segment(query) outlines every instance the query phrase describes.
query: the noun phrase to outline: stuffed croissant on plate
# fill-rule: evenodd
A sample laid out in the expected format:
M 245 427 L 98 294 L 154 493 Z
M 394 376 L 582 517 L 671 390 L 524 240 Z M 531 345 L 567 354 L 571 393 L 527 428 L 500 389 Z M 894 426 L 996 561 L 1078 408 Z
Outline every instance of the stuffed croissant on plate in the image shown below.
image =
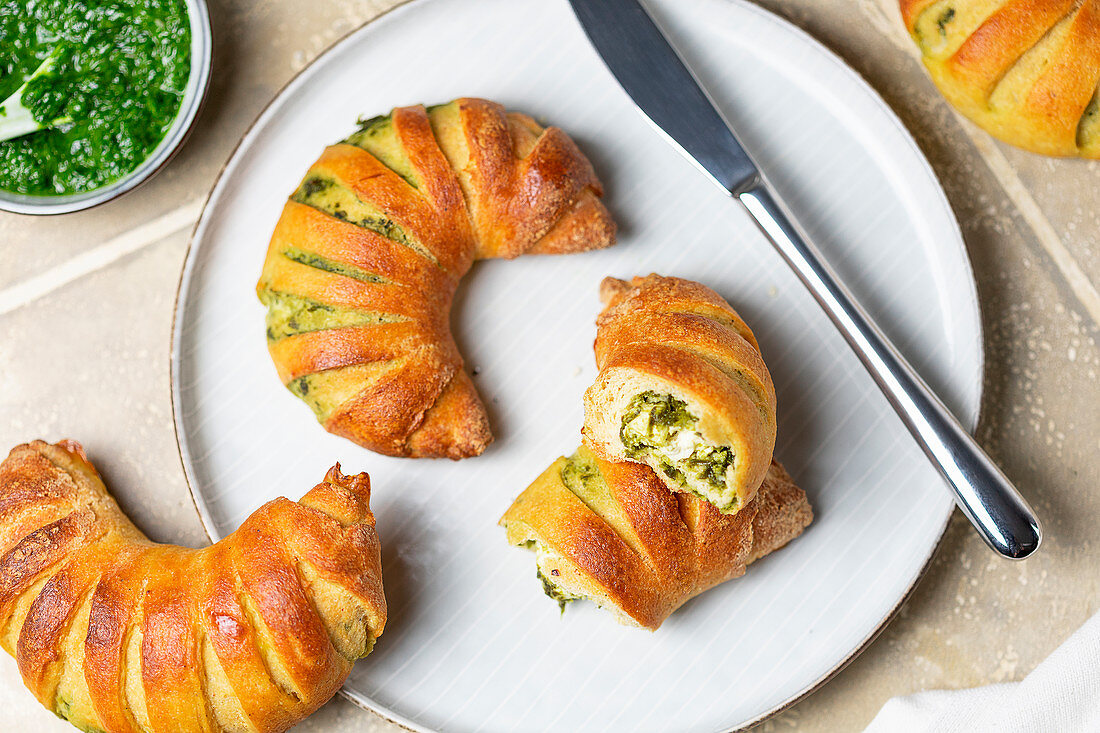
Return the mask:
M 585 395 L 584 441 L 595 453 L 608 461 L 633 461 L 650 466 L 671 490 L 687 492 L 707 500 L 724 513 L 736 513 L 750 502 L 769 469 L 776 436 L 776 400 L 773 384 L 752 331 L 726 301 L 702 284 L 678 278 L 651 275 L 626 281 L 606 277 L 600 289 L 605 306 L 597 321 L 595 353 L 599 374 Z
M 500 521 L 510 543 L 535 550 L 537 571 L 545 593 L 562 604 L 585 597 L 614 612 L 621 623 L 655 629 L 675 610 L 693 597 L 721 583 L 744 574 L 746 566 L 795 539 L 813 519 L 805 493 L 793 483 L 783 467 L 773 461 L 753 499 L 735 514 L 723 514 L 707 501 L 687 494 L 671 492 L 651 469 L 638 463 L 608 463 L 582 445 L 572 456 L 559 458 L 519 495 Z
M 324 150 L 285 205 L 270 244 L 257 292 L 267 311 L 267 346 L 285 387 L 309 405 L 325 429 L 380 453 L 396 456 L 465 458 L 481 454 L 492 440 L 487 415 L 450 331 L 450 310 L 457 285 L 475 260 L 534 254 L 567 254 L 611 246 L 616 228 L 600 200 L 601 186 L 588 160 L 565 133 L 487 100 L 464 98 L 442 105 L 405 107 L 363 122 L 356 134 Z

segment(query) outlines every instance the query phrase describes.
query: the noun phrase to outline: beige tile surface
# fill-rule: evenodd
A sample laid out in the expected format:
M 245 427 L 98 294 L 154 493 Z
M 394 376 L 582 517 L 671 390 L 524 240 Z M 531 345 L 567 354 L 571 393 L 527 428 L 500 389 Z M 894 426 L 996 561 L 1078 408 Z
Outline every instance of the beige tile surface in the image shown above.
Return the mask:
M 957 513 L 928 573 L 898 617 L 863 655 L 818 692 L 762 726 L 763 730 L 833 731 L 860 730 L 888 697 L 920 689 L 966 686 L 1021 678 L 1098 607 L 1100 522 L 1100 354 L 1097 322 L 1073 269 L 1095 288 L 1100 277 L 1100 164 L 1039 158 L 998 144 L 956 117 L 929 84 L 900 26 L 892 0 L 759 0 L 824 41 L 864 75 L 900 115 L 932 162 L 958 215 L 977 275 L 984 316 L 987 367 L 980 439 L 1037 507 L 1045 521 L 1048 542 L 1035 558 L 1013 565 L 993 557 Z M 90 212 L 44 220 L 0 214 L 0 306 L 11 287 L 102 246 L 130 253 L 29 303 L 0 307 L 0 453 L 30 437 L 82 439 L 124 508 L 154 539 L 199 546 L 205 539 L 183 480 L 172 432 L 168 374 L 169 333 L 174 295 L 189 233 L 188 221 L 247 125 L 286 81 L 332 42 L 392 4 L 392 0 L 267 0 L 211 0 L 217 39 L 213 88 L 192 140 L 164 173 L 134 194 Z M 13 660 L 0 654 L 0 717 L 6 730 L 73 730 L 40 707 L 23 688 Z M 374 716 L 337 699 L 299 728 L 307 731 L 399 730 Z M 124 235 L 140 225 L 152 226 L 148 244 L 134 249 Z

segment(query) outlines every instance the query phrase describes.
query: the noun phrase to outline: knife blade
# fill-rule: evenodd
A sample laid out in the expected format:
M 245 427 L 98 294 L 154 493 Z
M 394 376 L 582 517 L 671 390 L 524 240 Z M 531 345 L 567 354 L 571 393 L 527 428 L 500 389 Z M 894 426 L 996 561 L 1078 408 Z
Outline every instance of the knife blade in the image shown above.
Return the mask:
M 1010 559 L 1024 559 L 1041 545 L 1042 533 L 1040 522 L 1019 492 L 885 336 L 834 273 L 751 158 L 682 58 L 638 0 L 569 0 L 587 36 L 615 78 L 645 116 L 695 164 L 739 202 L 829 316 L 869 372 L 918 444 L 953 492 L 957 504 L 992 549 Z
M 757 169 L 701 85 L 638 2 L 573 2 L 574 10 L 590 40 L 619 83 L 652 123 L 720 185 L 728 191 L 736 191 L 757 176 Z

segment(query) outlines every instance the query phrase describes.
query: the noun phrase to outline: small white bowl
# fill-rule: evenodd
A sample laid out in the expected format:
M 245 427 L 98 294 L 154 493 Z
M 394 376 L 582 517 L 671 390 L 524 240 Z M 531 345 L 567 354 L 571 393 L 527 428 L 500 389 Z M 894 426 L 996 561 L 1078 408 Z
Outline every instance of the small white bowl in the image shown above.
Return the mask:
M 47 196 L 21 194 L 0 190 L 0 209 L 21 214 L 48 215 L 68 213 L 87 209 L 114 199 L 137 187 L 165 167 L 189 135 L 206 94 L 211 70 L 213 39 L 206 0 L 185 0 L 190 23 L 191 37 L 191 67 L 187 85 L 177 116 L 165 136 L 149 156 L 135 169 L 121 178 L 97 189 L 75 194 Z

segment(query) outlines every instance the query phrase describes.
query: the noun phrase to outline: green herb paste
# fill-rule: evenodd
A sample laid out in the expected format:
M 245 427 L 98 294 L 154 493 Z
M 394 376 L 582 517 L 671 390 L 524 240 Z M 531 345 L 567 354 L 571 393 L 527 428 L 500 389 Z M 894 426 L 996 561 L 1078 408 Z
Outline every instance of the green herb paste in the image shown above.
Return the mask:
M 956 14 L 956 10 L 953 8 L 947 8 L 937 20 L 937 25 L 942 36 L 946 36 L 946 27 L 954 18 Z
M 121 178 L 139 166 L 163 139 L 178 113 L 190 72 L 190 27 L 184 0 L 0 0 L 0 101 L 7 100 L 48 59 L 54 59 L 48 71 L 31 80 L 18 100 L 44 129 L 0 141 L 0 189 L 34 195 L 58 195 L 90 191 Z M 15 113 L 6 105 L 0 112 L 0 138 L 6 117 Z
M 580 599 L 580 596 L 570 594 L 560 588 L 558 585 L 543 574 L 541 569 L 537 569 L 537 576 L 542 585 L 544 594 L 558 603 L 560 611 L 563 614 L 567 603 Z
M 647 462 L 686 489 L 709 500 L 715 499 L 709 492 L 701 489 L 710 488 L 720 491 L 725 487 L 726 473 L 735 460 L 731 447 L 707 445 L 695 431 L 698 418 L 690 413 L 685 402 L 671 395 L 647 391 L 634 396 L 623 414 L 620 431 L 620 438 L 628 458 Z M 732 508 L 719 506 L 724 511 Z

